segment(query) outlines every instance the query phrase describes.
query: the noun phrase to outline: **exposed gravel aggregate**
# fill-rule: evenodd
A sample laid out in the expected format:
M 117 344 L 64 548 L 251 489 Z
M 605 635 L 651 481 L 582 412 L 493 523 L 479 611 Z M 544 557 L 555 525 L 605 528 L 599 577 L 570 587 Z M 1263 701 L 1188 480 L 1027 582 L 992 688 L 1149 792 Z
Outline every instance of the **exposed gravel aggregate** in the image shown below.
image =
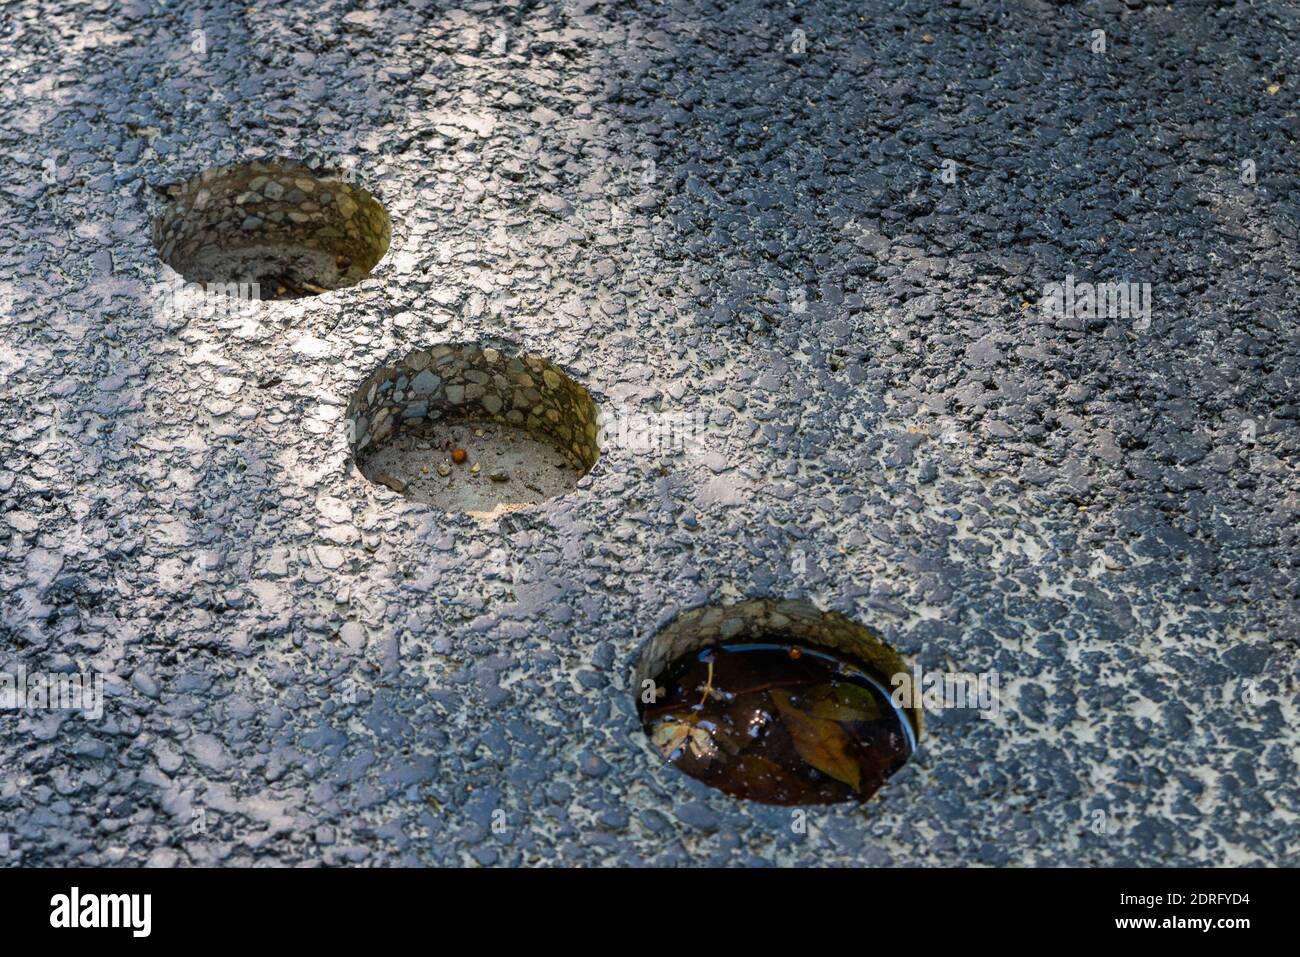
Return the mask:
M 1300 24 L 1296 3 L 693 2 L 193 4 L 32 0 L 0 15 L 0 669 L 103 672 L 108 699 L 100 722 L 61 712 L 0 713 L 0 863 L 93 865 L 534 864 L 1300 864 L 1300 501 L 1298 497 Z M 646 639 L 685 608 L 763 596 L 806 598 L 879 630 L 904 657 L 931 669 L 1000 674 L 1001 714 L 929 713 L 919 752 L 869 804 L 807 809 L 807 833 L 792 829 L 791 809 L 734 802 L 676 771 L 651 750 L 637 721 L 631 674 Z M 367 377 L 420 348 L 506 340 L 563 368 L 605 409 L 699 415 L 710 427 L 703 449 L 670 455 L 610 448 L 572 493 L 488 525 L 406 500 L 355 470 L 344 408 Z M 184 318 L 155 308 L 156 284 L 174 281 L 150 239 L 169 187 L 224 164 L 281 155 L 348 176 L 385 206 L 393 229 L 389 254 L 355 287 Z M 1045 287 L 1069 278 L 1151 284 L 1150 320 L 1054 318 L 1041 307 Z

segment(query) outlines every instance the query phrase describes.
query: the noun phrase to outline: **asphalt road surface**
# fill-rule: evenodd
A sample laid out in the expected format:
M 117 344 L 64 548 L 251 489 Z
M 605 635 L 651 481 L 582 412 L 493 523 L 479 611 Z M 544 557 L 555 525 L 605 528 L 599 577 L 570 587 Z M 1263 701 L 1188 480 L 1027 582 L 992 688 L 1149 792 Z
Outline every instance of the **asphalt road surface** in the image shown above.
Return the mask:
M 32 0 L 0 12 L 0 671 L 102 676 L 103 716 L 37 707 L 0 714 L 0 864 L 1300 864 L 1297 311 L 1300 24 L 1295 3 L 781 2 L 195 4 Z M 999 713 L 929 713 L 920 751 L 869 804 L 811 808 L 801 829 L 789 809 L 733 801 L 667 766 L 641 733 L 630 676 L 646 640 L 684 609 L 759 596 L 802 597 L 878 629 L 903 657 L 927 669 L 997 675 Z M 686 451 L 612 447 L 571 494 L 490 524 L 444 514 L 368 481 L 354 468 L 342 420 L 360 382 L 410 351 L 449 341 L 508 343 L 548 358 L 588 388 L 603 409 L 698 424 L 708 440 Z M 368 279 L 337 292 L 210 316 L 155 308 L 166 270 L 149 232 L 173 185 L 219 165 L 278 155 L 345 172 L 387 208 L 392 247 Z

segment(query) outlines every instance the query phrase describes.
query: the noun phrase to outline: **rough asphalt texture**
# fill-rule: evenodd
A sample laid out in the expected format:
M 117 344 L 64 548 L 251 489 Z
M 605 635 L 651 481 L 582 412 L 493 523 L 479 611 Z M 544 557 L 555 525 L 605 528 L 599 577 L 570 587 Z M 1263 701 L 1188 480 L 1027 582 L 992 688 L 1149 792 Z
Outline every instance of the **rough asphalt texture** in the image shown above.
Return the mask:
M 1297 303 L 1300 19 L 1291 3 L 810 2 L 479 3 L 441 10 L 422 3 L 212 4 L 46 1 L 7 5 L 0 20 L 3 278 L 0 324 L 0 667 L 104 672 L 109 696 L 102 722 L 54 711 L 0 714 L 0 847 L 8 864 L 1300 864 Z M 1002 715 L 930 714 L 921 752 L 869 805 L 809 809 L 806 834 L 791 828 L 791 810 L 730 801 L 663 764 L 640 734 L 628 676 L 646 638 L 684 607 L 762 595 L 804 596 L 882 630 L 902 654 L 928 668 L 1000 674 Z M 487 527 L 410 503 L 359 476 L 349 460 L 339 417 L 355 386 L 382 364 L 420 346 L 495 337 L 518 343 L 566 367 L 608 408 L 700 412 L 716 433 L 705 454 L 653 456 L 615 448 L 570 496 Z M 155 317 L 148 294 L 166 274 L 148 237 L 165 186 L 226 162 L 276 155 L 347 165 L 394 217 L 393 250 L 360 286 L 227 319 Z M 1151 283 L 1152 320 L 1045 318 L 1041 291 L 1067 278 Z

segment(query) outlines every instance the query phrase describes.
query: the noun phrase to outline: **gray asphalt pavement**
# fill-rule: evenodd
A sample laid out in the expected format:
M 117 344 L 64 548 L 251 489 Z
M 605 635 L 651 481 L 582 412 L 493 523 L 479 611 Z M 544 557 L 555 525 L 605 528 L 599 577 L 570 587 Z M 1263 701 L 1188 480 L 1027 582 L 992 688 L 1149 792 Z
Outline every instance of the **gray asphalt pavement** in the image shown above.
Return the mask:
M 568 864 L 1039 865 L 1300 864 L 1300 549 L 1298 281 L 1300 21 L 1295 3 L 801 2 L 211 3 L 32 0 L 0 12 L 0 671 L 103 676 L 103 717 L 39 708 L 0 714 L 0 865 Z M 870 803 L 790 812 L 719 795 L 661 761 L 639 729 L 631 676 L 645 642 L 684 609 L 757 597 L 800 597 L 878 629 L 903 657 L 928 669 L 998 675 L 1000 713 L 929 713 L 920 751 Z M 502 343 L 544 356 L 586 387 L 604 411 L 702 425 L 702 448 L 667 452 L 615 445 L 569 495 L 487 524 L 408 501 L 354 469 L 343 418 L 366 377 L 414 351 L 446 342 Z M 369 277 L 347 290 L 212 315 L 158 309 L 159 283 L 173 282 L 149 236 L 171 186 L 222 164 L 279 156 L 342 172 L 381 201 L 392 220 L 392 246 Z

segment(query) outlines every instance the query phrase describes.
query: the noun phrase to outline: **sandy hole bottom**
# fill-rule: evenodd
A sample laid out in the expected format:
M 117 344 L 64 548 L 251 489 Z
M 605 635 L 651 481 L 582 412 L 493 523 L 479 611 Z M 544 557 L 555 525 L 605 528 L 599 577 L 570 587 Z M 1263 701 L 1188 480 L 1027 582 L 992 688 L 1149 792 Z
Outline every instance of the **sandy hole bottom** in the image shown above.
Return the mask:
M 535 505 L 573 489 L 584 474 L 552 443 L 528 430 L 486 420 L 464 420 L 453 422 L 429 422 L 405 427 L 376 450 L 365 455 L 357 464 L 365 478 L 386 486 L 412 500 L 486 520 L 508 512 Z M 467 452 L 464 462 L 453 462 L 453 451 L 459 448 Z

